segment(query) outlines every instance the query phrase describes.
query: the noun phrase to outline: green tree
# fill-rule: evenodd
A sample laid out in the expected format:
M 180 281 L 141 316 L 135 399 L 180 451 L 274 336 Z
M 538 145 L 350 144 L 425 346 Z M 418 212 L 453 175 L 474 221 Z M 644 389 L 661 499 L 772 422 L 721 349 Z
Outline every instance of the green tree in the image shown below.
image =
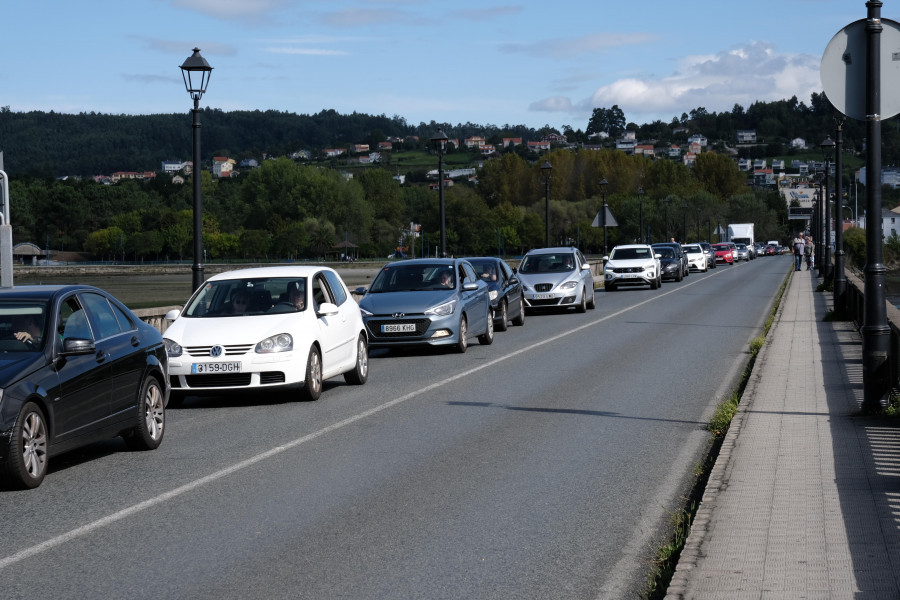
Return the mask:
M 626 123 L 626 119 L 624 113 L 617 105 L 613 105 L 612 108 L 594 108 L 586 128 L 586 134 L 589 135 L 597 133 L 607 133 L 611 137 L 615 138 L 621 135 L 625 131 Z

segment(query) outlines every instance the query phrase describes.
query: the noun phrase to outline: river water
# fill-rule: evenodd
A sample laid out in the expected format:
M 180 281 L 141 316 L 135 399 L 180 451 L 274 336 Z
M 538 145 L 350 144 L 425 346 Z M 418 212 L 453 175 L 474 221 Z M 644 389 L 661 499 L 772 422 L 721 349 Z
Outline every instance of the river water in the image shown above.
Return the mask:
M 96 286 L 109 292 L 130 308 L 134 309 L 178 305 L 183 305 L 191 294 L 192 276 L 190 266 L 186 266 L 184 274 L 116 274 L 108 275 L 88 273 L 42 274 L 37 270 L 32 270 L 27 274 L 17 275 L 14 271 L 13 285 L 38 284 L 83 284 Z M 351 292 L 355 287 L 368 285 L 381 266 L 368 267 L 336 268 Z M 207 270 L 206 277 L 214 274 Z

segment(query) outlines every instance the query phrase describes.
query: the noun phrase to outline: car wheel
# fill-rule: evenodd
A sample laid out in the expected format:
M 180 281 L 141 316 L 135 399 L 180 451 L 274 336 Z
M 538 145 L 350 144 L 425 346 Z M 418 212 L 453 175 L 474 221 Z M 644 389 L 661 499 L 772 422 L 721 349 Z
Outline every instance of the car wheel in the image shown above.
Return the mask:
M 523 326 L 525 322 L 525 306 L 524 297 L 520 301 L 520 305 L 519 312 L 518 316 L 512 320 L 513 325 L 518 326 Z
M 576 307 L 576 312 L 581 313 L 586 313 L 586 289 L 583 288 L 582 290 L 580 303 Z
M 344 373 L 344 378 L 347 383 L 353 385 L 362 385 L 367 381 L 368 371 L 368 359 L 367 342 L 364 335 L 360 334 L 357 344 L 357 354 L 355 366 L 353 370 Z
M 591 298 L 587 305 L 588 309 L 592 310 L 596 308 L 596 297 L 595 290 L 592 288 Z
M 508 318 L 508 308 L 506 300 L 502 300 L 500 304 L 500 315 L 496 329 L 502 332 L 507 330 Z
M 468 338 L 467 323 L 465 315 L 462 315 L 458 329 L 458 340 L 455 348 L 458 353 L 465 353 L 468 346 Z
M 478 337 L 479 343 L 482 345 L 489 345 L 493 343 L 494 337 L 494 324 L 493 311 L 489 310 L 488 315 L 486 328 L 486 332 Z
M 660 278 L 658 277 L 651 280 L 650 284 L 650 288 L 653 290 L 658 289 L 660 285 Z
M 148 376 L 142 386 L 137 409 L 137 423 L 133 429 L 123 437 L 127 446 L 133 450 L 154 450 L 162 443 L 165 427 L 165 414 L 164 395 L 158 380 L 155 376 Z
M 321 357 L 317 349 L 314 345 L 310 350 L 308 357 L 306 371 L 304 386 L 301 390 L 301 399 L 308 401 L 314 401 L 318 399 L 321 393 L 323 384 L 322 377 L 322 370 Z
M 20 411 L 19 416 L 14 427 L 10 441 L 10 452 L 6 467 L 6 473 L 10 484 L 16 487 L 30 489 L 38 487 L 41 483 L 48 469 L 47 440 L 47 430 L 43 413 L 39 407 L 33 402 L 27 402 Z

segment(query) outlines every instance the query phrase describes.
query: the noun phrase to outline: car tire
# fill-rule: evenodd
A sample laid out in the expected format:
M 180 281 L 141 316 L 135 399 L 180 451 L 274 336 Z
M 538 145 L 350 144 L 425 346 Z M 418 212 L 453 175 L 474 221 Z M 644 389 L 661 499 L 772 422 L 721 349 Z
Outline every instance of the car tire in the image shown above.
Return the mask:
M 366 383 L 368 375 L 368 350 L 366 337 L 361 333 L 357 342 L 357 354 L 354 369 L 344 373 L 345 382 L 351 385 L 361 385 Z
M 304 384 L 300 391 L 301 399 L 305 401 L 316 401 L 320 396 L 323 385 L 321 356 L 317 348 L 314 345 L 310 350 L 308 357 Z
M 653 291 L 654 290 L 658 289 L 660 286 L 660 279 L 661 278 L 657 277 L 650 282 L 650 287 Z
M 9 485 L 16 488 L 32 489 L 39 486 L 47 473 L 48 465 L 48 446 L 46 421 L 42 411 L 34 402 L 27 402 L 22 408 L 14 426 L 10 442 L 10 450 L 5 469 L 5 474 Z
M 596 293 L 594 289 L 592 287 L 591 294 L 591 298 L 587 305 L 587 308 L 592 310 L 596 308 Z
M 493 311 L 489 310 L 488 315 L 486 329 L 485 333 L 477 337 L 481 345 L 492 345 L 494 338 L 494 324 Z
M 586 313 L 586 289 L 582 289 L 580 304 L 576 305 L 576 312 L 581 313 Z
M 464 313 L 461 317 L 458 329 L 458 339 L 455 348 L 458 353 L 465 353 L 468 346 L 468 337 L 467 321 Z
M 503 332 L 507 330 L 508 326 L 508 307 L 505 299 L 500 302 L 500 316 L 498 319 L 498 323 L 496 327 L 496 330 Z
M 512 320 L 513 326 L 523 326 L 525 323 L 525 312 L 526 314 L 525 306 L 525 302 L 523 297 L 520 301 L 520 307 L 518 316 Z
M 161 444 L 165 430 L 165 403 L 163 391 L 158 379 L 151 374 L 145 380 L 141 388 L 137 410 L 137 422 L 134 428 L 127 434 L 122 437 L 129 449 L 143 451 L 156 449 Z
M 675 279 L 677 281 L 675 282 L 679 282 L 682 281 L 684 276 L 682 271 L 680 269 Z

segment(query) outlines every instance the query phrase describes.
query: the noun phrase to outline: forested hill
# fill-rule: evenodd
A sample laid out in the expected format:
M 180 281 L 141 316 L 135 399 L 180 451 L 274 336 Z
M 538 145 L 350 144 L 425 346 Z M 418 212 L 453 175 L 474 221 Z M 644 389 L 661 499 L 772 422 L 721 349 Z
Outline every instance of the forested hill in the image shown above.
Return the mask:
M 372 147 L 388 138 L 418 137 L 420 147 L 441 128 L 450 138 L 484 137 L 489 144 L 500 145 L 502 137 L 519 137 L 532 142 L 551 132 L 566 134 L 570 142 L 587 142 L 591 133 L 604 130 L 613 137 L 606 142 L 614 148 L 614 138 L 627 128 L 636 132 L 639 141 L 652 140 L 659 146 L 684 143 L 689 132 L 703 134 L 713 147 L 734 144 L 737 130 L 756 130 L 759 146 L 740 150 L 742 155 L 753 158 L 788 154 L 791 140 L 802 137 L 812 149 L 835 130 L 835 113 L 823 94 L 813 94 L 808 105 L 795 98 L 772 102 L 753 102 L 747 109 L 737 104 L 729 112 L 713 113 L 700 107 L 664 123 L 660 121 L 639 125 L 626 121 L 620 108 L 595 108 L 590 121 L 557 130 L 548 126 L 536 130 L 525 126 L 431 123 L 410 124 L 402 117 L 359 113 L 341 114 L 329 109 L 310 115 L 273 111 L 234 111 L 206 108 L 201 113 L 201 157 L 207 164 L 212 156 L 225 156 L 237 160 L 288 155 L 299 150 L 309 150 L 314 156 L 327 148 L 346 148 L 353 144 L 368 144 Z M 181 114 L 123 115 L 89 113 L 15 112 L 0 106 L 0 149 L 4 154 L 4 168 L 11 177 L 28 175 L 42 177 L 109 175 L 118 171 L 159 171 L 163 160 L 188 161 L 192 152 L 192 117 L 189 110 Z M 882 141 L 885 165 L 896 164 L 900 146 L 900 121 L 896 118 L 884 121 Z M 849 152 L 862 151 L 866 125 L 848 118 L 844 125 L 844 148 Z

